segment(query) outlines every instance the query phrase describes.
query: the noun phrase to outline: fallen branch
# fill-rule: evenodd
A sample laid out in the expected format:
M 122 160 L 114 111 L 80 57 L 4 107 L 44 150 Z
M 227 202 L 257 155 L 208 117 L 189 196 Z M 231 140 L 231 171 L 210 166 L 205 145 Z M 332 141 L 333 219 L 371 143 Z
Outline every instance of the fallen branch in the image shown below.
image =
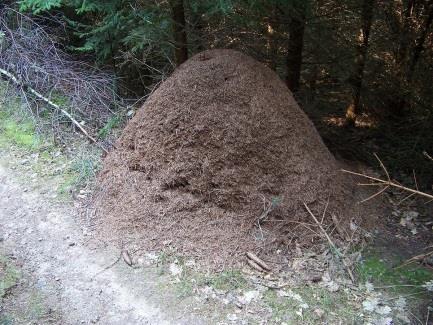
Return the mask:
M 253 261 L 262 268 L 267 271 L 271 271 L 271 268 L 262 260 L 254 254 L 250 252 L 247 252 L 246 254 L 247 258 Z
M 0 69 L 0 73 L 14 83 L 15 85 L 28 92 L 37 98 L 43 101 L 54 109 L 58 110 L 69 119 L 70 119 L 73 124 L 93 143 L 97 143 L 96 139 L 91 136 L 83 127 L 72 115 L 55 103 L 41 94 L 31 87 L 18 80 L 18 78 L 11 73 L 1 68 Z M 109 153 L 106 149 L 100 146 L 100 147 L 104 152 Z
M 264 272 L 265 271 L 262 267 L 252 260 L 248 259 L 247 258 L 247 262 L 250 267 L 260 272 Z
M 375 183 L 371 183 L 365 184 L 358 183 L 358 185 L 367 186 L 385 186 L 376 193 L 366 199 L 362 200 L 360 203 L 365 202 L 379 195 L 383 192 L 390 187 L 394 187 L 402 190 L 411 193 L 411 195 L 418 195 L 426 197 L 433 200 L 433 195 L 423 192 L 419 191 L 415 175 L 413 171 L 416 189 L 409 188 L 401 185 L 391 180 L 390 176 L 385 166 L 378 156 L 378 155 L 374 153 L 375 158 L 377 159 L 381 167 L 385 174 L 387 179 L 385 180 L 375 177 L 364 174 L 346 170 L 344 169 L 341 170 L 342 172 L 347 173 L 365 178 L 371 180 L 375 181 Z M 428 158 L 433 160 L 433 158 L 426 152 L 423 154 Z
M 433 157 L 426 152 L 424 150 L 423 154 L 429 159 L 433 161 Z
M 355 172 L 342 169 L 342 172 L 365 178 L 371 180 L 375 181 L 376 183 L 369 184 L 367 185 L 378 186 L 382 186 L 393 187 L 421 196 L 428 198 L 432 200 L 433 200 L 433 195 L 431 195 L 427 193 L 407 187 L 401 185 L 393 181 L 389 180 L 385 180 L 375 177 L 370 176 L 365 174 Z M 381 193 L 376 193 L 375 196 L 379 194 Z M 383 189 L 380 191 L 383 192 Z M 371 196 L 370 199 L 372 198 Z
M 133 263 L 128 251 L 126 250 L 122 250 L 121 255 L 124 261 L 128 266 L 132 266 Z

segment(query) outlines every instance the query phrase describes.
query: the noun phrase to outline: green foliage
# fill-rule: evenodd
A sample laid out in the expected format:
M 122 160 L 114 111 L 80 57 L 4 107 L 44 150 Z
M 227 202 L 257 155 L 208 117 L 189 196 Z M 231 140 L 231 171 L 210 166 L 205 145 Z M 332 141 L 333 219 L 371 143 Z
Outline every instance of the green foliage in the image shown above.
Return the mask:
M 22 148 L 31 150 L 37 147 L 40 142 L 38 136 L 35 135 L 35 131 L 33 123 L 28 121 L 24 121 L 18 124 L 14 119 L 4 118 L 0 113 L 0 142 L 5 143 L 12 143 Z
M 97 58 L 101 63 L 118 60 L 121 65 L 123 60 L 118 57 L 124 54 L 137 55 L 142 59 L 142 51 L 150 52 L 152 56 L 159 55 L 163 57 L 168 56 L 172 50 L 171 39 L 171 20 L 168 6 L 148 1 L 138 3 L 122 0 L 76 0 L 64 1 L 58 0 L 54 1 L 36 0 L 22 0 L 20 10 L 38 13 L 49 10 L 55 7 L 73 8 L 77 16 L 66 18 L 78 37 L 83 40 L 83 45 L 73 48 L 78 51 L 95 53 Z
M 23 1 L 19 1 L 20 9 L 22 11 L 31 11 L 36 14 L 40 13 L 44 11 L 50 10 L 54 8 L 60 8 L 62 4 L 62 0 L 21 0 Z
M 0 314 L 0 325 L 13 325 L 14 323 L 13 319 L 9 316 L 5 314 Z

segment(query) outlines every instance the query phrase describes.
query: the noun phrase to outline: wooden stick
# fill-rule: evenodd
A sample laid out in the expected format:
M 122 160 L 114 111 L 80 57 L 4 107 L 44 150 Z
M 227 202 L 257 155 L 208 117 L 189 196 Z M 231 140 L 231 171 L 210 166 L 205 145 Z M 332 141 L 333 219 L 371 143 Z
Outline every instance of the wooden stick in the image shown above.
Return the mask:
M 253 260 L 247 259 L 247 262 L 249 266 L 256 270 L 260 272 L 264 272 L 264 269 L 259 265 L 255 262 Z
M 128 251 L 126 250 L 122 250 L 121 255 L 123 259 L 128 266 L 132 266 L 133 263 Z
M 390 181 L 390 177 L 388 172 L 383 163 L 380 159 L 376 153 L 373 153 L 375 157 L 379 162 L 381 167 L 384 171 L 387 177 L 387 180 Z
M 433 161 L 433 157 L 429 155 L 425 150 L 423 153 L 428 159 L 429 159 Z
M 37 98 L 43 101 L 53 108 L 58 110 L 69 119 L 70 119 L 73 124 L 92 142 L 97 144 L 96 139 L 91 136 L 83 127 L 78 121 L 74 119 L 72 115 L 55 103 L 41 94 L 31 87 L 18 80 L 13 74 L 1 68 L 0 69 L 0 73 L 6 77 L 10 80 L 16 85 L 24 90 L 26 90 Z M 106 149 L 101 146 L 99 146 L 105 153 L 109 153 Z
M 257 264 L 262 268 L 265 270 L 270 271 L 271 271 L 271 268 L 262 260 L 254 254 L 250 252 L 247 252 L 246 255 L 249 259 L 253 261 Z

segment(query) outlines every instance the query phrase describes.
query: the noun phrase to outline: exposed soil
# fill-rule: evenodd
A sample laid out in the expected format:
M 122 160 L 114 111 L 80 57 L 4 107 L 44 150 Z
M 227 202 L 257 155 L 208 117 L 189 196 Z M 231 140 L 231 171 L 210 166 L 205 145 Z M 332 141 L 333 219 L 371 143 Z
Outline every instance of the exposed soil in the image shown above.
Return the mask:
M 158 282 L 157 277 L 149 270 L 139 270 L 129 267 L 122 261 L 113 266 L 120 253 L 114 249 L 93 238 L 88 226 L 71 205 L 63 203 L 56 204 L 51 197 L 55 192 L 53 184 L 42 184 L 35 190 L 31 188 L 34 184 L 29 176 L 14 172 L 0 164 L 0 256 L 11 263 L 10 268 L 17 269 L 17 283 L 10 288 L 4 297 L 0 297 L 0 324 L 198 324 L 203 323 L 190 314 L 181 316 L 169 306 L 170 297 L 162 295 L 156 286 Z M 0 260 L 0 280 L 6 262 Z M 160 299 L 164 299 L 164 309 L 157 308 Z M 16 180 L 23 176 L 27 180 L 25 185 Z M 0 163 L 3 158 L 0 150 Z
M 311 245 L 314 241 L 309 230 L 299 225 L 312 221 L 305 208 L 304 203 L 320 218 L 327 205 L 324 224 L 331 224 L 331 214 L 337 215 L 343 229 L 352 216 L 353 189 L 339 172 L 337 163 L 324 144 L 312 123 L 299 107 L 285 85 L 273 71 L 248 56 L 232 50 L 212 50 L 196 55 L 181 66 L 154 92 L 125 129 L 114 150 L 104 160 L 104 168 L 99 177 L 100 191 L 96 198 L 97 220 L 106 238 L 148 249 L 158 249 L 169 243 L 180 251 L 218 265 L 232 265 L 244 251 L 256 251 L 262 255 L 269 253 L 277 248 L 285 250 L 296 244 Z

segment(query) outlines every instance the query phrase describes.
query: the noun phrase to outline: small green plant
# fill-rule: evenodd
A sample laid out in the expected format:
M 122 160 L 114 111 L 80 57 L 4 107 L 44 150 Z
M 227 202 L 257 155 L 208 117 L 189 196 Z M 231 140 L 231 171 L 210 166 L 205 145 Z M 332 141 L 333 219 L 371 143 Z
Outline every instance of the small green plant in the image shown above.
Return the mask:
M 98 135 L 101 138 L 106 138 L 111 133 L 113 129 L 118 128 L 122 121 L 121 115 L 117 114 L 113 116 L 112 116 L 105 125 L 104 127 L 99 130 Z
M 84 145 L 76 149 L 77 153 L 70 163 L 63 181 L 58 190 L 61 195 L 67 195 L 73 192 L 86 187 L 93 182 L 100 168 L 101 157 L 99 150 L 93 147 Z
M 186 276 L 185 277 L 181 277 L 180 281 L 176 284 L 175 288 L 177 296 L 177 297 L 182 298 L 188 297 L 194 294 L 194 290 L 195 285 L 194 280 Z

